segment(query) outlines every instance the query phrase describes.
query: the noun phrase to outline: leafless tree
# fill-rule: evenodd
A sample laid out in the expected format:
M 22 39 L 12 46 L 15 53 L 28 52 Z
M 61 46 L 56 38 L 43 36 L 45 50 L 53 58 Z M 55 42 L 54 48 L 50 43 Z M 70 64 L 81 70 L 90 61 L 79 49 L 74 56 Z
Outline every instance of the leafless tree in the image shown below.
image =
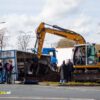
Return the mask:
M 20 50 L 27 51 L 28 46 L 30 41 L 30 35 L 29 35 L 26 33 L 22 31 L 20 31 L 20 35 L 18 37 L 18 43 L 17 41 L 18 45 L 18 49 Z
M 0 50 L 4 49 L 6 47 L 7 43 L 7 37 L 5 36 L 6 30 L 5 28 L 4 28 L 0 30 Z

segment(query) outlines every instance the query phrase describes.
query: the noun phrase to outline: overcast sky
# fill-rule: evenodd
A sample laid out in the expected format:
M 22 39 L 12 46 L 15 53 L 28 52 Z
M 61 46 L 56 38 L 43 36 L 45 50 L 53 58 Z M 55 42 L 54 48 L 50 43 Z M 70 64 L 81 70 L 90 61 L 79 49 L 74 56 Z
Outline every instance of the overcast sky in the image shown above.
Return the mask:
M 8 35 L 9 33 L 10 39 L 10 47 L 8 47 L 12 49 L 16 48 L 17 35 L 19 34 L 19 31 L 23 31 L 29 34 L 33 35 L 33 37 L 35 36 L 35 31 L 38 26 L 41 22 L 44 22 L 52 25 L 55 24 L 59 26 L 63 27 L 67 29 L 70 29 L 79 33 L 85 38 L 87 42 L 98 43 L 100 43 L 100 38 L 99 40 L 100 34 L 100 0 L 0 0 L 0 22 L 5 22 L 7 23 L 0 24 L 0 29 L 6 28 L 7 32 Z M 54 43 L 58 41 L 59 39 L 58 37 L 54 36 L 54 42 L 51 35 L 48 35 L 46 38 L 46 44 L 50 45 L 50 43 Z M 35 38 L 34 38 L 32 38 L 29 48 L 33 47 L 34 45 Z M 56 38 L 58 39 L 55 39 Z

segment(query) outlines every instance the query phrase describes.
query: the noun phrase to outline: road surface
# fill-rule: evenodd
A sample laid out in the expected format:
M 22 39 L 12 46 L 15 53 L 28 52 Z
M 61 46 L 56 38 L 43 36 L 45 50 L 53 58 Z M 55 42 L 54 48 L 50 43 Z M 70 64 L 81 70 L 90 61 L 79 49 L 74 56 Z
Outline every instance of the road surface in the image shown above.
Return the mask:
M 63 86 L 48 86 L 32 85 L 17 85 L 13 84 L 15 85 L 0 84 L 0 91 L 4 91 L 8 93 L 6 94 L 0 94 L 0 100 L 100 100 L 100 89 L 99 85 L 98 87 L 88 87 L 80 86 L 82 87 L 76 86 L 77 87 L 73 86 L 75 87 Z

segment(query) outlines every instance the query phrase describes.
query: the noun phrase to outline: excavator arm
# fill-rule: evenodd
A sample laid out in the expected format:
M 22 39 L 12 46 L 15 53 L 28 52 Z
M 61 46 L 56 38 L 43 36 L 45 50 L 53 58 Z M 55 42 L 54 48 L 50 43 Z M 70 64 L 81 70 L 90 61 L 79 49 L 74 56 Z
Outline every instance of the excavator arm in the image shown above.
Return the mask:
M 84 38 L 79 34 L 73 31 L 66 29 L 60 27 L 56 25 L 50 25 L 45 23 L 41 23 L 37 29 L 36 33 L 37 37 L 38 49 L 38 54 L 37 55 L 39 59 L 41 56 L 41 54 L 42 50 L 45 37 L 46 33 L 48 33 L 60 36 L 74 41 L 77 43 L 75 44 L 85 44 L 86 42 Z M 46 29 L 45 25 L 48 25 L 50 28 L 47 27 Z

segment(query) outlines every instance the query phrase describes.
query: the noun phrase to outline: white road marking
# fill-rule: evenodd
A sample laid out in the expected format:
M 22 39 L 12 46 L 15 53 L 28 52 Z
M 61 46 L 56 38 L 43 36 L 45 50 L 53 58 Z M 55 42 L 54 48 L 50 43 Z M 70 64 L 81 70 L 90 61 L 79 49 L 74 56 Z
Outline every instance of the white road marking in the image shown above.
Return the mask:
M 33 99 L 38 100 L 49 100 L 47 99 L 52 100 L 96 100 L 94 99 L 82 98 L 64 98 L 52 97 L 19 97 L 15 96 L 17 97 L 0 97 L 0 99 L 13 99 L 26 100 L 24 99 L 31 100 L 35 100 Z

